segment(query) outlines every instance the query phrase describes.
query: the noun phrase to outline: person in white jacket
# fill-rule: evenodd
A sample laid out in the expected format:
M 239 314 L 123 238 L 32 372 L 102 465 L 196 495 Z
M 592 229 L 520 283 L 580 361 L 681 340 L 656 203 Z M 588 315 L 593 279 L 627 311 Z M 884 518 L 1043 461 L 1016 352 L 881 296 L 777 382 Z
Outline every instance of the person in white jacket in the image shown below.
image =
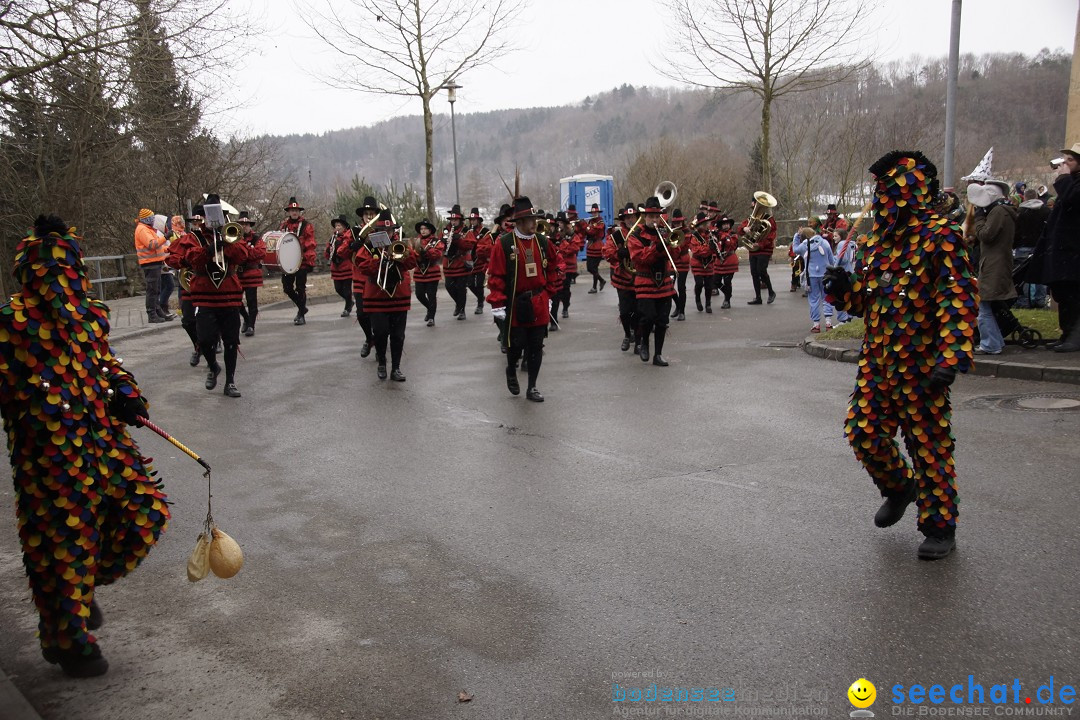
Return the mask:
M 811 333 L 818 333 L 821 329 L 820 325 L 823 307 L 826 320 L 826 329 L 832 329 L 833 307 L 825 300 L 822 282 L 827 267 L 836 264 L 836 258 L 829 243 L 809 227 L 802 227 L 793 239 L 792 251 L 804 258 L 804 266 L 807 278 L 809 313 L 812 324 Z

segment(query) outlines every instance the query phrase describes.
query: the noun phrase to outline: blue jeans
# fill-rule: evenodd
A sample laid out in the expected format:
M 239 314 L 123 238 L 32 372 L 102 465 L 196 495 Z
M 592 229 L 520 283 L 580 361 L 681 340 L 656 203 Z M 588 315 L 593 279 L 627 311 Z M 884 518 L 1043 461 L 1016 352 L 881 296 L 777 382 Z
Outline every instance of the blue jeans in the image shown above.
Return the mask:
M 820 324 L 821 316 L 821 308 L 824 307 L 824 314 L 829 322 L 834 314 L 834 307 L 825 300 L 823 286 L 823 277 L 810 277 L 808 284 L 808 297 L 810 320 L 815 324 Z
M 991 301 L 980 301 L 977 322 L 981 340 L 979 348 L 988 353 L 996 354 L 1002 351 L 1004 344 L 1000 329 L 994 316 Z

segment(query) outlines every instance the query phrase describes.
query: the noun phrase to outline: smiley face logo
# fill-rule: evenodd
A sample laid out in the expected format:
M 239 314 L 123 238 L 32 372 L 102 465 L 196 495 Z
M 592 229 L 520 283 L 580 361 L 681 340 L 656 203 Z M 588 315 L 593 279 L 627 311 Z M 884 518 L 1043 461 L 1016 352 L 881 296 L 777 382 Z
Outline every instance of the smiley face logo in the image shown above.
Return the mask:
M 851 704 L 857 708 L 864 709 L 872 705 L 876 698 L 876 689 L 873 684 L 868 681 L 864 678 L 860 678 L 851 685 L 848 690 L 848 697 Z

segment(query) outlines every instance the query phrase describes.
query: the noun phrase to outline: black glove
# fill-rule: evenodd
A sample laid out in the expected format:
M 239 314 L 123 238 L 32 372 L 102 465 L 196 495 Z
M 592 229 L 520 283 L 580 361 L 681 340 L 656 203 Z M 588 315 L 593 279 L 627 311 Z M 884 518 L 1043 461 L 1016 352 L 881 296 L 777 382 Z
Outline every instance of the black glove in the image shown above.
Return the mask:
M 954 381 L 956 377 L 956 370 L 954 366 L 939 366 L 934 367 L 930 374 L 929 381 L 929 387 L 936 390 L 945 388 L 951 385 Z
M 630 258 L 630 251 L 625 247 L 620 247 L 617 252 L 617 256 L 621 259 L 625 260 Z
M 825 292 L 835 298 L 842 298 L 852 291 L 851 277 L 842 266 L 828 266 L 823 277 L 823 288 Z
M 116 393 L 111 400 L 109 408 L 112 416 L 128 425 L 141 426 L 140 418 L 148 419 L 147 405 L 143 398 L 124 395 L 120 393 Z

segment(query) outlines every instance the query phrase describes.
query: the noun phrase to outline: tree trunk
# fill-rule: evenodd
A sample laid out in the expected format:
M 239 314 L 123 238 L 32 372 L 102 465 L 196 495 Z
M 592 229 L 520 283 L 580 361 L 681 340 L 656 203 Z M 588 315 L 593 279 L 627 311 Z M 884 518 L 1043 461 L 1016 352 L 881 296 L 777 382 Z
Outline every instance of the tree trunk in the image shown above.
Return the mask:
M 762 96 L 761 127 L 761 147 L 762 179 L 765 187 L 763 189 L 767 192 L 772 193 L 772 186 L 770 154 L 770 135 L 771 113 L 771 103 L 772 99 L 771 94 L 767 93 Z
M 425 179 L 427 215 L 431 222 L 436 222 L 433 177 L 433 119 L 430 104 L 430 96 L 422 94 L 424 131 L 425 135 Z

